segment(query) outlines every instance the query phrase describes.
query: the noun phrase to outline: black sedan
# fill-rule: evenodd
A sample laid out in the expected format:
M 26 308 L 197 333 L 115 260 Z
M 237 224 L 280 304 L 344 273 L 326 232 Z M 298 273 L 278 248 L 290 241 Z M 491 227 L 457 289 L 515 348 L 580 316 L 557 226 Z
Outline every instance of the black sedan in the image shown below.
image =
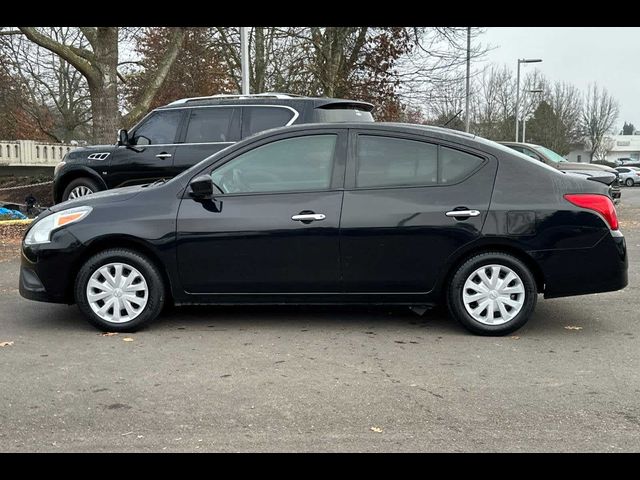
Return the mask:
M 336 123 L 303 125 L 269 130 L 226 148 L 165 183 L 117 189 L 58 204 L 40 215 L 24 235 L 19 290 L 26 299 L 77 304 L 90 322 L 104 331 L 134 331 L 157 317 L 165 304 L 382 304 L 427 306 L 445 302 L 453 316 L 474 334 L 503 335 L 523 326 L 533 311 L 539 292 L 548 298 L 617 290 L 627 286 L 627 258 L 625 240 L 618 227 L 616 212 L 605 185 L 569 175 L 495 142 L 446 129 L 404 124 Z

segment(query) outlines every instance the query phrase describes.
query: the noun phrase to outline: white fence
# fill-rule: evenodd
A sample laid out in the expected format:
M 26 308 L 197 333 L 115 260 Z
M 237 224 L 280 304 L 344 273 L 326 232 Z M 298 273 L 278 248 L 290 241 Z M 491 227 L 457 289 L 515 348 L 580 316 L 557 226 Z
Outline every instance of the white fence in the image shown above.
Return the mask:
M 66 144 L 47 143 L 28 140 L 18 140 L 16 141 L 0 141 L 0 165 L 21 166 L 54 166 L 61 161 L 65 154 L 77 147 Z

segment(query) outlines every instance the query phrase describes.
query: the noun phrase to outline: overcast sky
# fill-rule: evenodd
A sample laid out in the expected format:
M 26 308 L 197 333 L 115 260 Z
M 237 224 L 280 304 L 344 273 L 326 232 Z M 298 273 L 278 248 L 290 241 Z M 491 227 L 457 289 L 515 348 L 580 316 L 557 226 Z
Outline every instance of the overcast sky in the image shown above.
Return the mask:
M 606 88 L 613 97 L 617 99 L 620 105 L 620 115 L 618 119 L 618 130 L 622 127 L 624 121 L 632 122 L 640 131 L 640 28 L 631 27 L 490 27 L 480 38 L 480 42 L 496 47 L 486 55 L 486 61 L 506 65 L 515 72 L 518 58 L 543 58 L 542 64 L 521 65 L 521 74 L 536 67 L 551 81 L 568 81 L 584 92 L 590 83 L 594 81 Z

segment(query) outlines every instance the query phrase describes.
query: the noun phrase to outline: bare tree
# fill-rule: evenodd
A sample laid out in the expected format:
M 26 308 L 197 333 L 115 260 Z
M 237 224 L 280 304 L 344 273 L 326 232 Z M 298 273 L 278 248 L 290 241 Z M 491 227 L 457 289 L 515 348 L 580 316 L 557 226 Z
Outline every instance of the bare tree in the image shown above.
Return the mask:
M 73 139 L 87 139 L 90 135 L 91 108 L 86 80 L 78 71 L 62 58 L 27 41 L 21 35 L 0 36 L 0 46 L 7 60 L 1 64 L 6 73 L 20 79 L 29 100 L 25 105 L 24 112 L 30 115 L 40 130 L 53 140 L 59 142 L 69 141 Z M 50 35 L 58 41 L 84 48 L 83 39 L 78 30 L 65 27 L 50 28 Z
M 79 71 L 86 80 L 91 101 L 93 136 L 94 142 L 112 142 L 115 130 L 123 123 L 129 124 L 146 112 L 156 93 L 163 83 L 171 66 L 178 56 L 185 33 L 181 27 L 173 29 L 170 43 L 163 61 L 154 72 L 148 72 L 146 86 L 138 104 L 122 119 L 118 107 L 118 60 L 120 32 L 119 27 L 77 27 L 86 41 L 85 47 L 67 43 L 61 39 L 56 39 L 49 28 L 18 27 L 21 33 L 31 41 L 58 56 Z
M 586 138 L 586 145 L 590 152 L 590 161 L 604 159 L 611 148 L 605 140 L 607 134 L 611 132 L 618 117 L 619 111 L 619 106 L 617 101 L 609 94 L 605 88 L 601 88 L 595 83 L 590 85 L 585 98 L 581 124 L 583 133 Z

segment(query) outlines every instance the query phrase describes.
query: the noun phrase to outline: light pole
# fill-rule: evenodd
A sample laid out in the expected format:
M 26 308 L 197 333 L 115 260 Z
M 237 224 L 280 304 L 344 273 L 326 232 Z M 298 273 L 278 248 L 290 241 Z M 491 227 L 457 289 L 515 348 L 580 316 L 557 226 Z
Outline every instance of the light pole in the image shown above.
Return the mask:
M 241 58 L 241 91 L 242 95 L 247 95 L 250 93 L 249 88 L 249 65 L 248 42 L 248 27 L 240 27 Z
M 516 97 L 515 120 L 515 141 L 518 142 L 519 132 L 519 108 L 520 94 L 519 90 L 520 74 L 520 67 L 521 63 L 537 63 L 542 62 L 542 59 L 518 59 L 517 74 L 517 84 Z
M 468 133 L 470 129 L 470 116 L 469 112 L 470 90 L 470 59 L 471 37 L 471 27 L 467 27 L 467 47 L 466 70 L 466 95 L 465 104 L 465 123 L 466 121 L 465 131 Z
M 526 143 L 526 124 L 528 113 L 524 115 L 523 120 L 522 143 Z M 529 90 L 528 93 L 541 93 L 544 91 L 541 89 L 532 89 L 534 90 Z

